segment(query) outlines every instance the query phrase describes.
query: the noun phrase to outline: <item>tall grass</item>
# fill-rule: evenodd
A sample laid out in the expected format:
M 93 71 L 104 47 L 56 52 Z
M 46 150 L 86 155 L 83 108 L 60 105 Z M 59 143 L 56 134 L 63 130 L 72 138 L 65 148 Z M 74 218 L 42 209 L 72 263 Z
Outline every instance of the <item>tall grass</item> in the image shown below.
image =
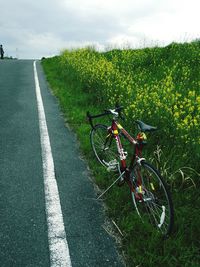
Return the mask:
M 106 201 L 108 208 L 108 213 L 117 226 L 115 231 L 121 232 L 122 248 L 128 266 L 191 266 L 195 267 L 200 265 L 200 243 L 199 239 L 200 233 L 199 225 L 200 221 L 199 209 L 200 201 L 199 187 L 200 169 L 199 161 L 200 157 L 200 128 L 199 124 L 200 116 L 200 96 L 199 91 L 200 81 L 199 70 L 200 42 L 195 42 L 187 44 L 172 44 L 167 47 L 136 50 L 115 50 L 104 53 L 100 53 L 89 49 L 82 49 L 64 52 L 61 56 L 43 61 L 43 65 L 49 81 L 54 92 L 60 100 L 63 111 L 66 115 L 67 119 L 76 132 L 80 141 L 82 150 L 84 154 L 100 188 L 104 188 L 111 183 L 111 173 L 107 174 L 95 161 L 89 143 L 89 126 L 85 120 L 86 111 L 89 110 L 93 113 L 101 112 L 103 108 L 113 106 L 117 101 L 126 107 L 125 112 L 128 119 L 124 125 L 134 134 L 134 119 L 140 118 L 148 123 L 159 126 L 159 131 L 154 135 L 150 136 L 147 156 L 160 170 L 171 189 L 175 207 L 175 228 L 172 237 L 167 240 L 161 240 L 142 225 L 133 209 L 128 192 L 126 187 L 119 189 L 115 187 L 106 195 Z

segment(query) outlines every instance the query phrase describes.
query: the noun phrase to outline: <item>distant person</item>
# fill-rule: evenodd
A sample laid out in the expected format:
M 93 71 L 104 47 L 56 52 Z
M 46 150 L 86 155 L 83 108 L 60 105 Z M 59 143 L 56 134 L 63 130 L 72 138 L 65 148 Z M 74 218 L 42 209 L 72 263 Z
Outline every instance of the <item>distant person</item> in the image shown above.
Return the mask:
M 0 45 L 0 55 L 2 60 L 4 57 L 4 52 L 3 47 L 4 46 Z

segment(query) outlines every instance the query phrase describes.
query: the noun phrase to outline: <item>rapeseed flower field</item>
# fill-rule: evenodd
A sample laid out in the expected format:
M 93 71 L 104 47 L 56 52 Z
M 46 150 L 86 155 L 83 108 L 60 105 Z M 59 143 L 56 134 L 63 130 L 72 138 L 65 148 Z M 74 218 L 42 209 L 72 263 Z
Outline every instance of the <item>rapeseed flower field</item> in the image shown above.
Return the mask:
M 81 81 L 83 89 L 95 95 L 97 103 L 106 103 L 108 107 L 113 106 L 117 102 L 124 106 L 126 116 L 130 121 L 130 128 L 132 125 L 132 121 L 139 118 L 150 123 L 158 126 L 161 130 L 160 136 L 163 141 L 163 145 L 170 147 L 170 144 L 177 144 L 177 147 L 187 147 L 191 152 L 191 158 L 187 161 L 193 161 L 195 153 L 196 158 L 200 157 L 200 58 L 200 41 L 190 43 L 180 44 L 173 43 L 163 49 L 158 47 L 134 50 L 113 50 L 108 52 L 102 53 L 97 52 L 93 49 L 85 48 L 70 51 L 66 50 L 62 55 L 62 64 L 65 69 L 73 70 L 77 79 Z M 198 168 L 199 163 L 193 162 L 195 168 Z

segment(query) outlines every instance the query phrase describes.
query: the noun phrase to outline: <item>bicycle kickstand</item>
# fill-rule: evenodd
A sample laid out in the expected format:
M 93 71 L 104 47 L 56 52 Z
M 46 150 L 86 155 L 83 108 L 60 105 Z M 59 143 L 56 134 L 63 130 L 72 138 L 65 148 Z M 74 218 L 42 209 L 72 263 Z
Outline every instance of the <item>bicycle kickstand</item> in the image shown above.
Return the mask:
M 122 175 L 123 176 L 125 172 L 126 171 L 122 172 L 118 178 L 107 188 L 104 192 L 99 195 L 101 196 L 97 196 L 99 197 L 95 200 L 99 200 L 111 187 L 120 179 L 121 179 Z

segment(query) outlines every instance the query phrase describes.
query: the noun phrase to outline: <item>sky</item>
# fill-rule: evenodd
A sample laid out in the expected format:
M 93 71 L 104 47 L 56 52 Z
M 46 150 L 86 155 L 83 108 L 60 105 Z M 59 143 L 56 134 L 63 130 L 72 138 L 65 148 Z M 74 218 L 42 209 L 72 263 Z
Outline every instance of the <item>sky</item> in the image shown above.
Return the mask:
M 157 45 L 164 46 L 172 42 L 182 42 L 200 39 L 200 0 L 37 0 L 0 0 L 0 44 L 4 46 L 5 55 L 25 59 L 35 59 L 43 57 L 47 57 L 60 54 L 65 49 L 69 49 L 91 45 L 96 47 L 100 51 L 112 48 L 126 48 L 124 47 L 139 48 L 153 46 Z

